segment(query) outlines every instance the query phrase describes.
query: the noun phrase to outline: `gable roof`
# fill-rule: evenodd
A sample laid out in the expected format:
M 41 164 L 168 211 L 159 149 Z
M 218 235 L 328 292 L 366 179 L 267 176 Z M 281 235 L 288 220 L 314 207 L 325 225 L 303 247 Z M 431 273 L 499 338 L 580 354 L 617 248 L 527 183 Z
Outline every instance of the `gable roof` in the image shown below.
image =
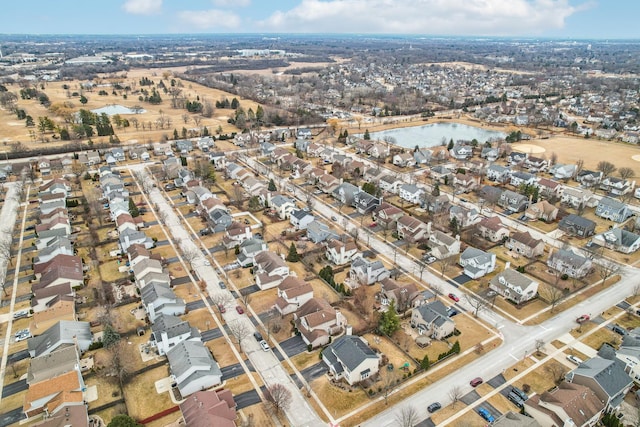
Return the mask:
M 71 345 L 76 340 L 83 340 L 92 341 L 92 336 L 90 326 L 88 322 L 61 320 L 40 335 L 29 339 L 27 345 L 30 353 L 32 353 L 32 357 L 36 357 L 45 353 L 56 345 L 62 343 Z
M 378 359 L 378 355 L 372 350 L 364 340 L 364 339 L 358 336 L 346 335 L 335 340 L 325 351 L 333 353 L 337 359 L 351 371 L 355 369 L 363 362 L 367 359 Z
M 598 356 L 596 356 L 582 363 L 567 375 L 568 380 L 571 381 L 577 376 L 593 378 L 600 386 L 610 398 L 615 396 L 631 384 L 632 380 L 624 369 L 624 363 L 616 358 L 608 359 Z
M 236 427 L 234 421 L 237 417 L 235 409 L 236 405 L 231 390 L 217 390 L 197 391 L 180 403 L 180 407 L 186 426 L 193 427 Z

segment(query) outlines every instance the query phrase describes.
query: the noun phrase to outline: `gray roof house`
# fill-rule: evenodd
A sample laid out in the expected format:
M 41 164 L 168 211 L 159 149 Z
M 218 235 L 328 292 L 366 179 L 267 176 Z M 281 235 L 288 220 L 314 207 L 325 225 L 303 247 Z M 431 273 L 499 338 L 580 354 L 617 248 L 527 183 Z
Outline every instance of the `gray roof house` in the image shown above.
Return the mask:
M 419 335 L 426 335 L 434 339 L 442 339 L 452 334 L 455 329 L 455 323 L 448 315 L 446 306 L 441 301 L 437 300 L 432 302 L 420 305 L 412 309 L 411 320 L 411 326 L 418 329 Z
M 624 221 L 632 215 L 632 211 L 627 207 L 627 205 L 617 200 L 607 197 L 603 197 L 598 204 L 595 211 L 595 214 L 605 219 L 611 220 L 619 223 Z
M 212 210 L 209 213 L 209 218 L 213 225 L 213 233 L 224 231 L 233 223 L 233 219 L 224 207 L 220 207 Z
M 380 198 L 374 196 L 368 193 L 363 191 L 358 191 L 354 196 L 353 205 L 359 213 L 364 214 L 371 212 L 375 209 L 380 205 Z
M 330 237 L 334 237 L 337 235 L 331 231 L 328 225 L 318 220 L 315 220 L 308 224 L 307 229 L 307 236 L 311 241 L 315 243 L 319 243 L 325 241 Z
M 560 249 L 550 254 L 546 264 L 551 268 L 552 268 L 563 274 L 567 274 L 569 277 L 580 278 L 586 276 L 591 271 L 592 265 L 592 261 L 588 258 L 575 253 L 573 251 L 566 249 Z
M 356 186 L 350 183 L 344 182 L 332 191 L 332 196 L 338 200 L 343 204 L 349 206 L 353 205 L 354 199 L 355 194 L 361 190 Z
M 294 209 L 290 215 L 290 223 L 298 230 L 303 230 L 307 229 L 308 225 L 315 220 L 315 218 L 308 209 Z
M 150 283 L 141 289 L 141 298 L 152 324 L 160 314 L 175 315 L 181 315 L 185 313 L 186 306 L 184 300 L 179 299 L 167 283 Z
M 486 175 L 489 180 L 504 183 L 510 180 L 512 171 L 507 167 L 495 164 L 491 164 L 487 169 Z
M 353 260 L 349 274 L 349 280 L 346 284 L 353 288 L 357 288 L 361 285 L 371 285 L 390 276 L 390 272 L 384 266 L 382 262 L 378 260 L 374 261 L 370 261 L 362 257 L 358 257 Z
M 71 321 L 62 320 L 39 335 L 28 340 L 27 346 L 30 357 L 37 357 L 51 353 L 61 348 L 77 345 L 80 352 L 86 351 L 92 342 L 92 336 L 89 322 Z
M 521 212 L 525 210 L 528 204 L 528 198 L 521 194 L 516 193 L 510 190 L 506 190 L 502 192 L 498 201 L 498 205 L 504 208 L 514 212 Z
M 175 142 L 176 148 L 176 150 L 180 153 L 187 153 L 193 150 L 193 143 L 189 140 L 179 140 Z
M 155 343 L 158 350 L 158 355 L 164 355 L 174 346 L 179 343 L 186 340 L 197 341 L 201 341 L 201 335 L 197 328 L 193 327 L 187 322 L 176 316 L 164 314 L 160 314 L 156 318 L 154 322 L 151 326 L 152 334 L 152 339 Z
M 624 230 L 626 229 L 616 227 L 608 230 L 600 234 L 596 235 L 592 238 L 592 242 L 600 246 L 623 253 L 629 254 L 637 251 L 640 246 L 640 235 L 630 231 Z
M 254 257 L 259 253 L 268 249 L 267 245 L 261 238 L 253 237 L 242 242 L 239 246 L 240 251 L 237 256 L 237 259 L 241 266 L 246 267 L 250 266 L 255 262 Z
M 331 373 L 337 378 L 343 378 L 351 385 L 355 384 L 377 374 L 379 365 L 380 357 L 377 353 L 370 348 L 368 344 L 362 337 L 350 335 L 345 335 L 337 339 L 324 350 L 322 352 L 322 360 L 328 367 Z
M 510 268 L 510 263 L 507 263 L 505 270 L 493 277 L 489 284 L 489 288 L 506 298 L 518 304 L 529 300 L 535 297 L 539 286 L 538 282 Z
M 130 245 L 135 244 L 142 244 L 148 249 L 153 247 L 155 243 L 153 241 L 150 237 L 147 237 L 145 233 L 140 231 L 127 228 L 119 234 L 119 238 L 120 246 L 123 253 L 126 252 Z
M 200 341 L 182 341 L 171 349 L 167 354 L 168 359 L 172 376 L 174 377 L 181 395 L 185 397 L 195 392 L 213 387 L 222 383 L 222 373 L 217 363 L 208 348 Z
M 598 352 L 598 356 L 592 358 L 582 363 L 575 369 L 567 374 L 565 378 L 567 382 L 583 385 L 593 390 L 601 401 L 605 402 L 606 406 L 606 410 L 618 408 L 622 402 L 626 394 L 633 384 L 631 377 L 625 371 L 625 363 L 615 357 L 615 351 L 612 347 L 605 343 Z
M 495 269 L 496 259 L 496 254 L 487 252 L 468 246 L 460 256 L 459 263 L 464 269 L 464 274 L 473 279 L 479 278 L 491 272 Z
M 571 214 L 564 217 L 560 220 L 558 224 L 558 228 L 566 233 L 580 237 L 587 237 L 592 235 L 595 231 L 596 223 L 591 220 L 575 214 Z

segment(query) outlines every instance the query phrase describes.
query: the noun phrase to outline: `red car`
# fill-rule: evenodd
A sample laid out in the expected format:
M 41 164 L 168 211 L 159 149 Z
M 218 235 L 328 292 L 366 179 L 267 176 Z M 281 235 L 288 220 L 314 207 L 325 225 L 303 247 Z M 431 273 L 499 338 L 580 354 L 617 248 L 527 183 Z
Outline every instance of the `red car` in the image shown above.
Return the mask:
M 236 310 L 238 313 L 239 314 L 244 314 L 244 311 L 242 307 L 240 306 L 236 306 Z
M 218 308 L 220 312 L 221 313 L 225 313 L 226 311 L 226 309 L 224 305 L 219 303 Z
M 590 320 L 590 316 L 586 314 L 584 314 L 582 315 L 576 319 L 577 324 L 578 323 L 582 323 L 586 322 Z
M 449 292 L 448 297 L 451 299 L 456 302 L 459 302 L 460 300 L 458 296 L 452 293 L 450 293 Z
M 375 222 L 371 223 L 370 222 L 369 227 L 370 227 L 372 228 L 377 226 L 377 223 Z

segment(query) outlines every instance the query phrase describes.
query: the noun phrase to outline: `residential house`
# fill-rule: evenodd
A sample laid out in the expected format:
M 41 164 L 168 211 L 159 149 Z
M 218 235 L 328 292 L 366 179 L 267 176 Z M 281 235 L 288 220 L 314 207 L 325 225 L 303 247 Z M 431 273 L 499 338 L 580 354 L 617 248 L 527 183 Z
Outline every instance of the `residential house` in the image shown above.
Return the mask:
M 632 212 L 625 203 L 619 201 L 608 197 L 603 197 L 599 202 L 594 213 L 598 216 L 619 223 L 623 222 L 629 218 L 632 214 Z
M 576 175 L 577 167 L 576 165 L 564 164 L 558 164 L 560 163 L 554 165 L 549 168 L 549 174 L 553 175 L 555 179 L 563 180 L 567 180 L 574 177 Z
M 40 335 L 29 339 L 27 342 L 27 347 L 29 354 L 32 358 L 46 355 L 63 348 L 76 346 L 79 352 L 83 352 L 87 350 L 91 344 L 93 339 L 90 328 L 89 322 L 69 321 L 60 321 Z
M 430 193 L 424 193 L 421 202 L 421 208 L 422 208 L 435 215 L 444 213 L 448 211 L 451 205 L 449 198 L 446 194 L 440 194 L 439 196 L 435 196 Z
M 403 153 L 395 154 L 392 159 L 393 164 L 400 167 L 411 167 L 415 166 L 416 162 L 412 153 L 408 152 Z
M 495 162 L 500 156 L 500 150 L 496 147 L 483 147 L 481 151 L 480 157 L 490 162 Z
M 321 152 L 326 148 L 322 145 L 312 142 L 311 143 L 307 145 L 307 155 L 310 157 L 319 157 Z
M 226 160 L 227 162 L 226 156 L 224 152 L 211 152 L 207 155 L 209 160 L 213 165 L 215 170 L 219 171 L 220 170 L 224 170 L 226 167 Z
M 559 211 L 557 207 L 550 203 L 545 200 L 541 200 L 531 205 L 526 209 L 525 213 L 526 217 L 532 220 L 541 220 L 547 222 L 553 222 L 556 218 Z
M 635 337 L 625 336 L 623 339 L 622 345 L 616 350 L 616 357 L 624 363 L 625 363 L 625 370 L 636 383 L 640 382 L 640 346 Z
M 31 305 L 31 309 L 34 314 L 48 309 L 59 301 L 64 301 L 75 302 L 75 292 L 69 283 L 63 283 L 63 284 L 41 289 L 32 290 Z
M 364 171 L 363 178 L 365 181 L 371 183 L 371 182 L 376 183 L 381 180 L 384 176 L 387 176 L 385 171 L 379 168 L 369 168 Z
M 308 209 L 296 209 L 291 212 L 290 217 L 290 222 L 293 227 L 297 230 L 306 230 L 308 225 L 315 220 L 315 218 Z
M 222 384 L 222 373 L 216 361 L 214 360 L 210 350 L 199 341 L 182 341 L 166 352 L 170 367 L 170 371 L 176 383 L 182 397 L 186 397 L 196 392 Z
M 534 395 L 524 402 L 524 411 L 542 426 L 562 426 L 591 427 L 597 424 L 605 406 L 593 390 L 582 385 L 562 382 L 559 386 L 543 393 Z
M 26 383 L 30 385 L 51 379 L 70 372 L 74 372 L 81 377 L 79 356 L 78 351 L 75 346 L 68 346 L 47 354 L 32 358 L 29 364 L 26 380 Z M 79 381 L 83 383 L 82 377 Z
M 385 158 L 389 155 L 389 146 L 386 144 L 375 142 L 374 143 L 369 150 L 368 153 L 371 156 L 378 159 Z
M 625 230 L 624 228 L 614 227 L 604 232 L 594 236 L 592 239 L 592 243 L 621 253 L 630 254 L 636 251 L 640 248 L 640 235 L 630 231 Z
M 122 252 L 125 253 L 131 244 L 140 244 L 144 245 L 148 249 L 153 248 L 155 244 L 152 239 L 143 232 L 136 230 L 132 230 L 127 228 L 120 233 L 119 238 L 119 244 Z
M 228 389 L 217 390 L 196 391 L 180 403 L 180 408 L 184 422 L 182 425 L 192 427 L 236 427 L 236 404 L 234 400 L 232 392 Z
M 359 252 L 356 243 L 350 239 L 345 242 L 338 239 L 331 239 L 327 245 L 326 256 L 329 261 L 336 265 L 344 265 L 352 262 L 355 257 L 359 255 Z
M 358 191 L 354 196 L 353 205 L 359 213 L 364 215 L 369 213 L 375 210 L 380 204 L 380 198 L 374 196 L 364 191 Z
M 399 238 L 409 242 L 416 242 L 427 238 L 431 230 L 429 224 L 426 224 L 416 218 L 409 215 L 402 215 L 397 221 L 397 233 Z
M 356 154 L 364 153 L 368 153 L 369 151 L 373 146 L 374 142 L 370 140 L 360 139 L 356 141 L 355 146 Z
M 635 181 L 630 182 L 625 179 L 609 176 L 601 180 L 599 187 L 606 192 L 614 197 L 623 195 L 628 193 L 632 191 L 635 186 Z
M 138 262 L 133 266 L 131 268 L 135 277 L 139 284 L 145 283 L 145 278 L 148 274 L 155 273 L 163 273 L 162 263 L 158 259 L 147 258 Z M 138 287 L 142 288 L 143 284 Z
M 581 237 L 587 237 L 592 235 L 595 231 L 596 223 L 593 221 L 578 215 L 571 214 L 564 217 L 559 221 L 558 225 L 558 229 L 570 235 Z
M 564 186 L 562 190 L 561 198 L 561 202 L 570 206 L 576 209 L 581 209 L 583 208 L 596 206 L 597 200 L 594 196 L 592 192 L 588 190 L 572 187 Z
M 242 242 L 239 247 L 240 251 L 237 256 L 237 260 L 242 267 L 248 267 L 255 264 L 255 257 L 257 254 L 267 250 L 268 248 L 266 243 L 261 239 L 254 237 Z
M 479 222 L 476 228 L 476 232 L 485 239 L 495 243 L 500 242 L 504 240 L 509 237 L 510 231 L 502 222 L 499 216 L 496 216 L 484 218 Z
M 301 306 L 294 314 L 294 323 L 304 342 L 312 348 L 316 348 L 328 344 L 332 337 L 342 332 L 347 322 L 346 318 L 337 310 L 330 305 L 326 300 L 318 298 L 312 298 Z
M 192 341 L 201 341 L 201 335 L 197 328 L 191 326 L 188 321 L 185 321 L 178 317 L 171 315 L 161 314 L 156 317 L 154 322 L 151 326 L 152 335 L 150 340 L 154 343 L 159 355 L 164 355 L 172 348 L 179 343 L 187 340 Z
M 431 255 L 440 260 L 456 255 L 460 253 L 460 235 L 453 237 L 438 230 L 436 230 L 430 234 L 428 239 L 431 250 Z
M 29 328 L 30 333 L 34 336 L 38 336 L 60 321 L 76 321 L 75 302 L 73 298 L 68 298 L 60 297 L 52 299 L 44 309 L 34 313 L 30 319 Z
M 354 185 L 347 182 L 344 182 L 332 191 L 332 196 L 339 201 L 342 205 L 347 206 L 352 206 L 354 201 L 355 194 L 361 191 L 358 187 Z
M 280 219 L 284 220 L 289 218 L 293 210 L 296 209 L 295 201 L 288 197 L 281 195 L 277 195 L 271 199 L 271 206 L 275 211 Z
M 449 216 L 450 220 L 456 219 L 458 226 L 462 228 L 466 228 L 478 223 L 481 219 L 478 211 L 474 208 L 470 209 L 460 205 L 451 205 L 449 212 Z
M 556 199 L 561 197 L 562 186 L 558 182 L 545 178 L 539 178 L 536 184 L 539 190 L 539 194 L 543 197 L 549 199 Z
M 512 151 L 507 157 L 507 161 L 509 165 L 516 165 L 523 164 L 526 159 L 529 156 L 525 153 L 522 153 L 514 151 Z
M 575 175 L 575 180 L 580 183 L 581 187 L 588 188 L 598 185 L 602 179 L 604 173 L 597 171 L 586 170 L 582 170 Z
M 458 160 L 464 160 L 470 158 L 473 154 L 473 149 L 470 145 L 462 144 L 456 144 L 449 150 L 450 156 Z
M 538 282 L 519 272 L 510 268 L 510 263 L 507 263 L 504 270 L 492 278 L 489 283 L 489 288 L 505 298 L 519 304 L 530 300 L 536 296 L 539 284 Z
M 409 308 L 420 305 L 424 302 L 422 294 L 415 283 L 409 283 L 401 284 L 390 278 L 381 280 L 381 290 L 379 296 L 380 303 L 384 307 L 390 306 L 392 303 L 397 313 L 403 313 Z
M 441 165 L 437 165 L 430 169 L 430 176 L 434 182 L 447 182 L 451 179 L 452 173 L 450 169 L 445 166 Z
M 496 418 L 494 422 L 492 423 L 492 427 L 541 427 L 541 424 L 536 421 L 535 419 L 530 416 L 519 413 L 520 412 L 507 411 L 507 412 Z
M 73 245 L 69 239 L 65 237 L 55 237 L 47 242 L 47 245 L 40 250 L 37 256 L 33 258 L 34 269 L 35 268 L 40 265 L 47 263 L 59 255 L 69 256 L 73 256 L 74 252 Z
M 503 191 L 501 188 L 496 187 L 489 185 L 484 185 L 478 192 L 479 198 L 487 202 L 492 205 L 499 202 L 501 198 Z
M 59 255 L 49 261 L 37 274 L 41 274 L 39 282 L 32 284 L 32 290 L 45 288 L 58 285 L 64 283 L 70 283 L 73 288 L 81 287 L 84 283 L 84 277 L 82 259 L 76 256 Z
M 86 166 L 91 166 L 96 165 L 101 163 L 101 158 L 97 150 L 89 150 L 78 153 L 78 161 Z
M 254 260 L 255 262 L 254 271 L 256 283 L 261 290 L 269 289 L 278 286 L 290 273 L 289 267 L 283 259 L 278 255 L 269 251 L 263 251 L 255 255 Z
M 209 211 L 208 219 L 212 225 L 213 232 L 215 233 L 223 231 L 227 229 L 233 222 L 233 217 L 229 213 L 226 207 L 222 207 L 218 206 Z
M 544 253 L 545 245 L 543 240 L 534 238 L 527 230 L 523 232 L 519 232 L 513 233 L 505 245 L 508 249 L 524 256 L 528 258 L 533 258 L 540 256 Z
M 616 410 L 621 404 L 625 396 L 633 384 L 633 381 L 625 370 L 625 363 L 615 357 L 615 350 L 606 343 L 601 346 L 597 356 L 585 361 L 572 371 L 567 374 L 565 378 L 567 382 L 584 386 L 592 390 L 605 405 L 605 411 Z
M 384 174 L 377 182 L 378 187 L 382 190 L 390 193 L 397 194 L 401 185 L 403 185 L 403 181 L 396 176 L 391 174 Z
M 421 148 L 413 152 L 413 154 L 414 160 L 416 165 L 427 165 L 431 163 L 432 155 L 433 155 L 433 151 L 426 148 Z
M 486 175 L 489 180 L 501 183 L 505 183 L 510 181 L 512 172 L 510 168 L 503 166 L 495 164 L 491 164 L 487 169 Z
M 80 406 L 84 406 L 84 397 L 83 392 L 86 388 L 81 376 L 78 371 L 73 370 L 49 379 L 35 383 L 30 384 L 24 399 L 23 411 L 27 418 L 30 418 L 43 413 L 48 417 L 57 415 L 65 407 Z M 68 422 L 63 418 L 59 421 Z
M 478 179 L 470 175 L 466 174 L 462 174 L 458 173 L 458 174 L 454 175 L 453 181 L 453 185 L 456 190 L 455 190 L 457 194 L 464 193 L 468 193 L 476 189 L 478 185 Z
M 186 305 L 183 299 L 178 298 L 168 283 L 164 283 L 152 282 L 141 288 L 141 299 L 150 320 L 153 323 L 158 316 L 162 314 L 177 316 L 185 314 Z
M 243 224 L 239 222 L 232 222 L 226 230 L 222 240 L 223 244 L 226 248 L 231 249 L 241 245 L 245 241 L 252 238 L 253 236 L 250 225 Z
M 473 279 L 478 279 L 495 270 L 496 262 L 496 255 L 493 253 L 487 252 L 468 246 L 460 256 L 459 263 L 464 269 L 464 274 Z
M 283 316 L 294 312 L 313 297 L 313 289 L 311 285 L 303 280 L 293 276 L 287 276 L 278 286 L 278 296 L 275 303 L 276 310 Z
M 310 128 L 298 128 L 296 132 L 296 137 L 299 139 L 310 139 L 312 136 L 312 132 Z
M 361 285 L 371 285 L 390 276 L 390 272 L 384 266 L 380 260 L 370 261 L 360 256 L 354 259 L 351 264 L 351 268 L 349 272 L 349 282 L 345 283 L 346 284 L 353 288 L 357 288 Z
M 317 186 L 319 190 L 326 194 L 332 193 L 337 189 L 340 184 L 340 180 L 334 176 L 330 174 L 324 174 L 318 179 Z
M 393 230 L 397 228 L 397 222 L 404 214 L 403 210 L 393 205 L 386 202 L 382 202 L 372 213 L 372 218 L 382 229 Z
M 313 220 L 307 227 L 307 232 L 306 236 L 314 243 L 320 243 L 328 239 L 328 238 L 336 236 L 330 229 L 328 225 L 318 220 Z
M 356 384 L 368 378 L 377 375 L 381 356 L 372 350 L 362 336 L 345 335 L 338 338 L 324 350 L 322 352 L 322 360 L 328 367 L 332 375 L 337 379 L 342 378 L 351 385 Z
M 521 212 L 525 210 L 528 205 L 529 199 L 525 196 L 521 194 L 516 193 L 510 190 L 506 190 L 502 192 L 498 201 L 498 205 L 505 209 L 509 210 L 513 212 Z
M 548 167 L 548 160 L 540 157 L 529 156 L 525 159 L 524 164 L 525 168 L 526 168 L 533 172 L 542 171 L 546 170 Z
M 402 184 L 399 188 L 399 197 L 404 200 L 410 203 L 415 204 L 419 204 L 422 199 L 422 196 L 424 192 L 424 189 L 414 184 Z
M 578 254 L 569 249 L 560 249 L 552 253 L 547 260 L 547 265 L 562 274 L 565 274 L 573 278 L 581 278 L 589 274 L 592 268 L 592 261 L 588 258 Z
M 537 181 L 536 175 L 525 172 L 517 171 L 511 174 L 510 183 L 514 187 L 518 188 L 523 185 L 530 185 L 528 186 L 536 185 Z
M 411 318 L 411 327 L 418 330 L 419 335 L 426 335 L 434 339 L 441 340 L 453 334 L 455 330 L 455 322 L 448 315 L 446 306 L 438 299 L 432 302 L 420 305 L 412 309 Z

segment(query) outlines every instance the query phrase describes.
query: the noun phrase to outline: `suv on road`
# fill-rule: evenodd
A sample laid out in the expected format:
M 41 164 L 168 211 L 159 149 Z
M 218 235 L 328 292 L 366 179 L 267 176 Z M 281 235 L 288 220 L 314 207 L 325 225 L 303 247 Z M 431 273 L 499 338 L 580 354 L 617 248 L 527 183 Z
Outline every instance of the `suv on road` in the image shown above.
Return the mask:
M 263 341 L 264 340 L 263 337 L 260 332 L 256 331 L 253 335 L 255 339 L 259 342 Z
M 430 404 L 427 409 L 429 413 L 432 413 L 440 409 L 441 409 L 441 405 L 439 402 L 435 402 L 431 404 Z
M 522 408 L 524 406 L 524 402 L 522 398 L 512 391 L 511 391 L 508 396 L 507 396 L 509 400 L 515 404 L 518 408 Z

